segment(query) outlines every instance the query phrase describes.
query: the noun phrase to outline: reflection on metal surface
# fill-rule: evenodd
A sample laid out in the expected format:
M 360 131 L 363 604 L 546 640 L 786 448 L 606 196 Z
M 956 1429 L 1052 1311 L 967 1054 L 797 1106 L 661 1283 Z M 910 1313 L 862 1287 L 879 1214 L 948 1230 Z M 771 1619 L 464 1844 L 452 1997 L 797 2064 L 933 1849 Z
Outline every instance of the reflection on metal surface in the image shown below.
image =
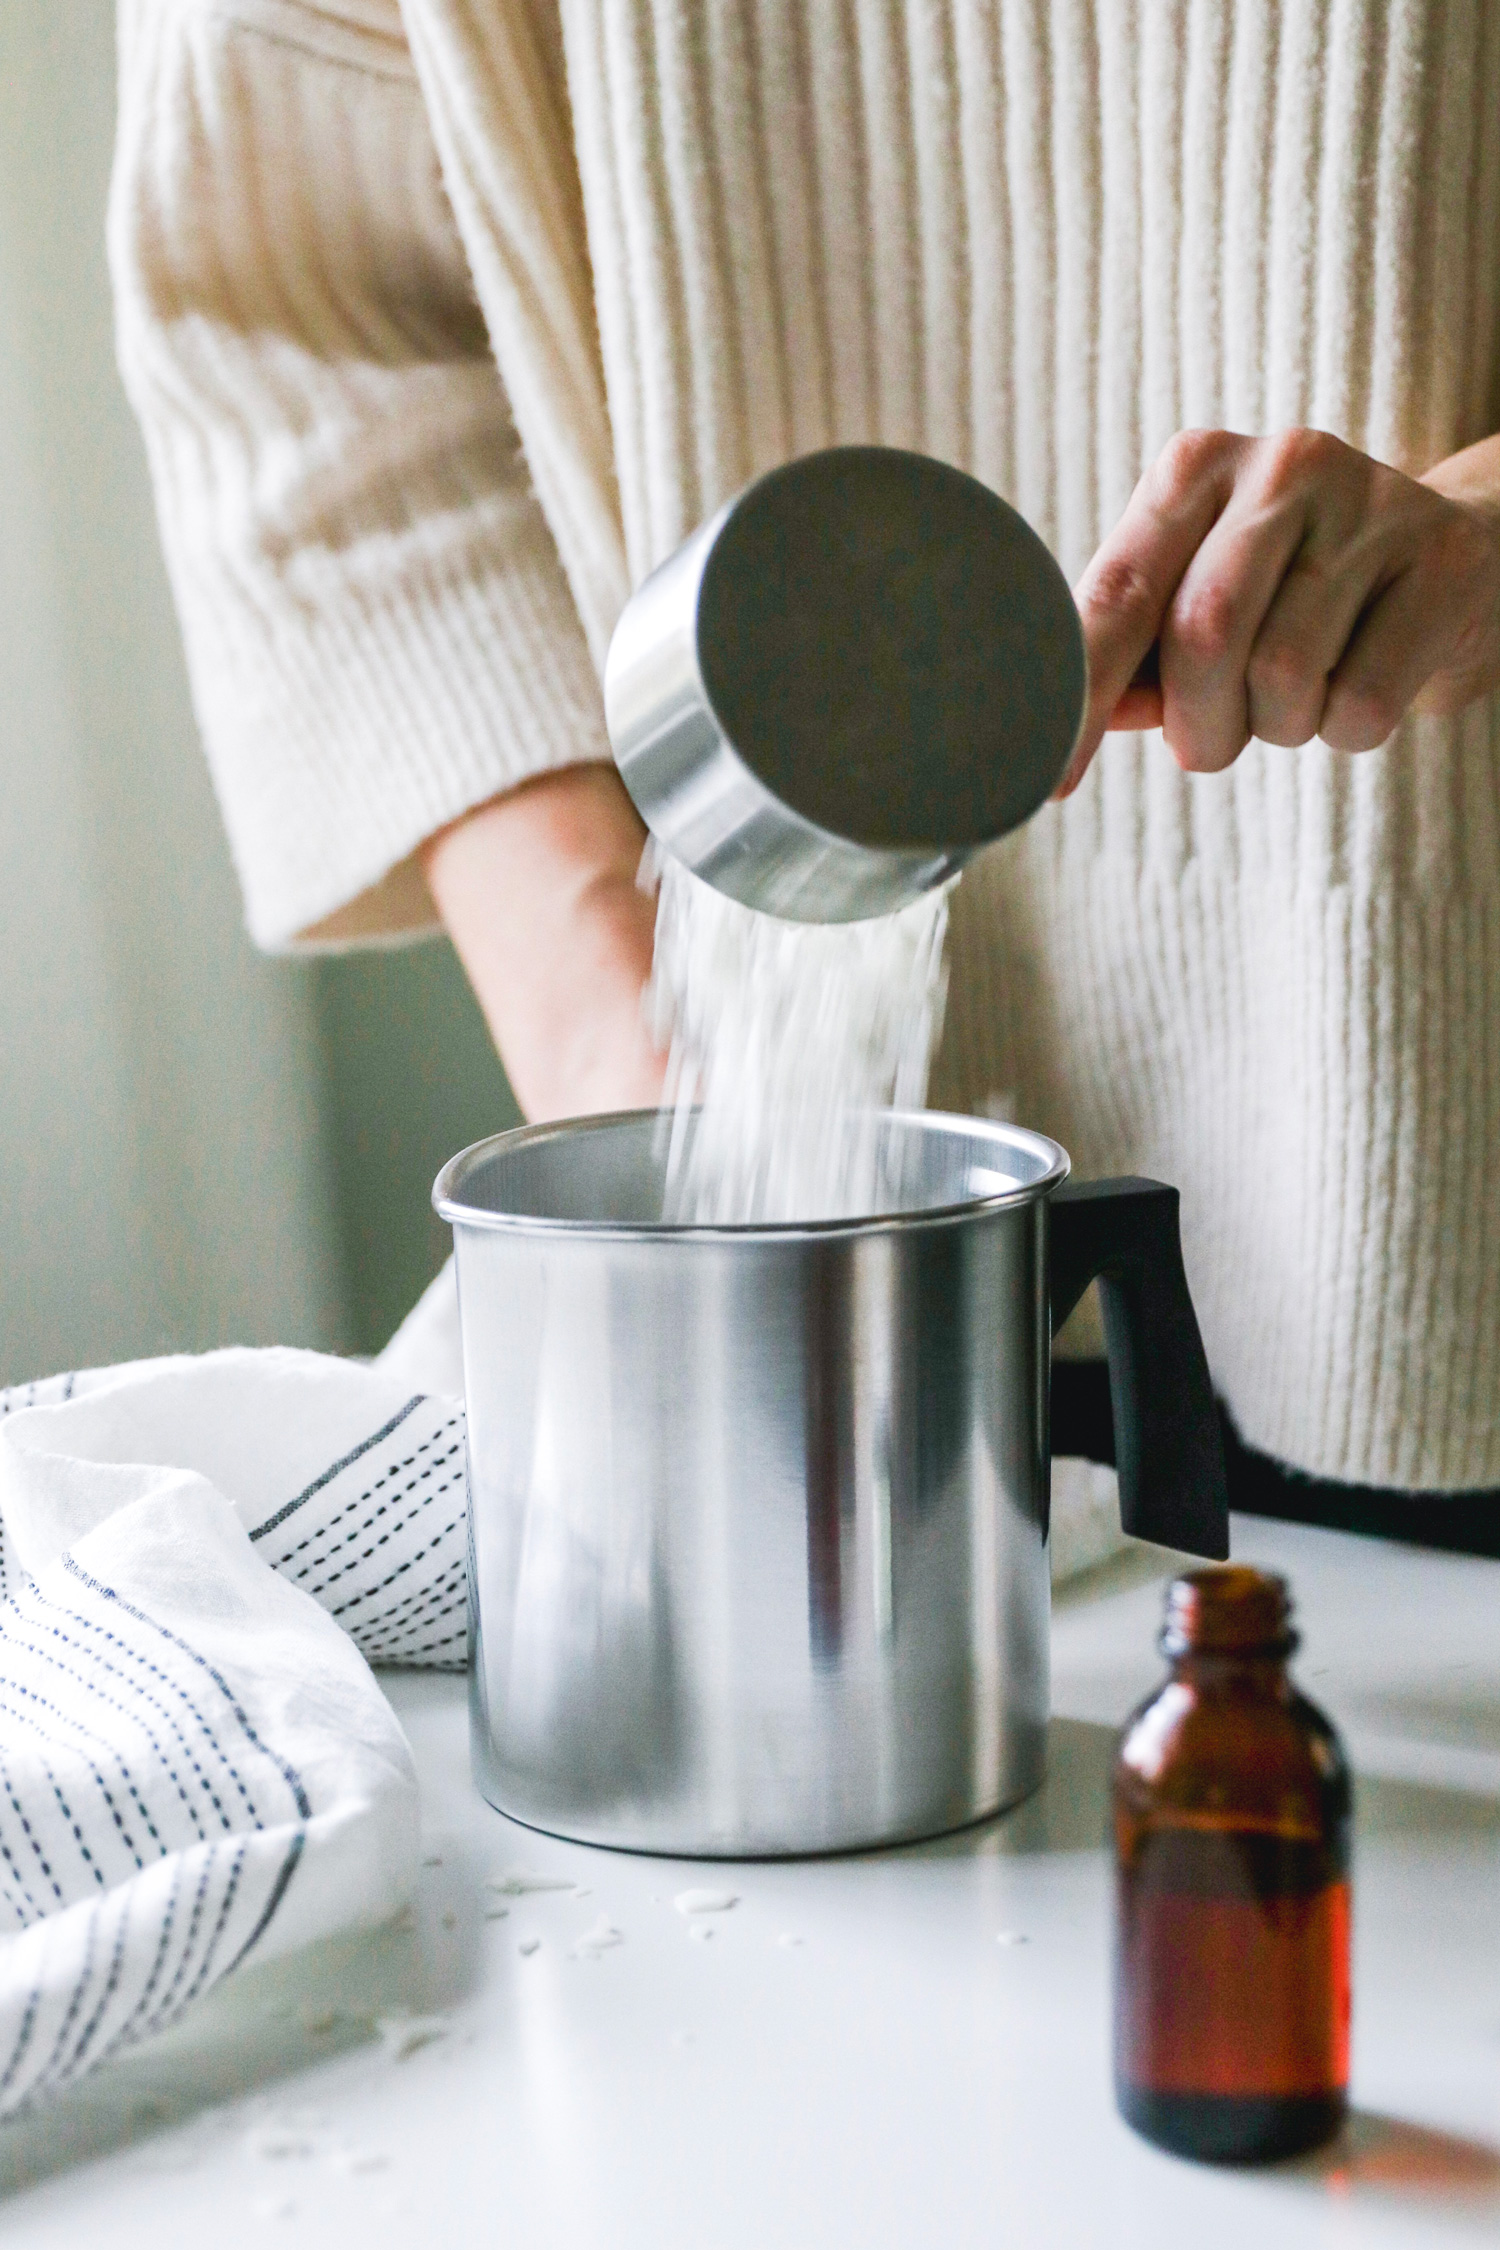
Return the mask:
M 1038 535 L 993 491 L 950 465 L 896 448 L 848 445 L 803 455 L 757 479 L 696 530 L 632 595 L 616 625 L 604 671 L 608 735 L 626 786 L 651 831 L 702 880 L 743 903 L 794 921 L 853 921 L 896 910 L 954 875 L 979 848 L 1014 829 L 1043 803 L 1063 774 L 1085 716 L 1087 664 L 1079 616 L 1062 573 Z
M 503 1139 L 466 1159 L 445 1190 L 457 1235 L 471 1447 L 476 1771 L 486 1795 L 514 1817 L 585 1840 L 669 1852 L 739 1855 L 826 1850 L 941 1832 L 1013 1802 L 1040 1779 L 1046 1719 L 1048 1587 L 1044 1526 L 1045 1192 L 1064 1168 L 1053 1144 L 978 1120 L 898 1120 L 918 1154 L 908 1209 L 879 1221 L 820 1229 L 652 1229 L 653 1120 L 629 1117 Z M 963 1205 L 963 1185 L 974 1168 L 1016 1183 L 1000 1200 Z M 585 1222 L 591 1200 L 614 1224 Z

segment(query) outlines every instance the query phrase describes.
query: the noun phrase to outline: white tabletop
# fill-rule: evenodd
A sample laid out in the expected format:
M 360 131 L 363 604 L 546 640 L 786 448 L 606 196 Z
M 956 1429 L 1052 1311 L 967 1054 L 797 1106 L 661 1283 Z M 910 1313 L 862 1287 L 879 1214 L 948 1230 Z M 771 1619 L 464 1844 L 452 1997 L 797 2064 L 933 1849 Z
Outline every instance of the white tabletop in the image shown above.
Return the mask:
M 827 2246 L 1161 2245 L 1446 2244 L 1500 2233 L 1500 1565 L 1239 1519 L 1235 1554 L 1290 1571 L 1306 1636 L 1298 1676 L 1343 1727 L 1358 1773 L 1353 2129 L 1330 2154 L 1260 2173 L 1215 2172 L 1152 2151 L 1116 2120 L 1109 2090 L 1105 1794 L 1114 1728 L 1154 1678 L 1161 1558 L 1133 1555 L 1058 1600 L 1050 1780 L 1012 1815 L 942 1844 L 839 1861 L 709 1868 L 578 1849 L 512 1826 L 481 1802 L 469 1781 L 463 1683 L 448 1678 L 390 1677 L 421 1770 L 430 1855 L 414 1926 L 245 1974 L 168 2039 L 114 2067 L 62 2104 L 0 2132 L 0 2224 L 7 2250 L 152 2244 L 524 2245 L 526 2250 L 827 2250 Z M 484 1878 L 518 1868 L 571 1879 L 581 1890 L 498 1898 Z M 729 1912 L 686 1918 L 671 1901 L 694 1885 L 737 1893 Z M 599 1953 L 574 1948 L 602 1917 L 622 1940 Z

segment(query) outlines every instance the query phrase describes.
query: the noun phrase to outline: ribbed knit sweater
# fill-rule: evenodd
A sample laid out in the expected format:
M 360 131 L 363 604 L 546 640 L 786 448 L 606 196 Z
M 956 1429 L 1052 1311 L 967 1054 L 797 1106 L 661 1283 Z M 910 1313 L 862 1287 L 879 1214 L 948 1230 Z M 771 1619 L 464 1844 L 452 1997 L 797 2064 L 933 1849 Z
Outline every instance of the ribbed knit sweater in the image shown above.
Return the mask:
M 202 727 L 257 939 L 271 947 L 386 937 L 431 925 L 413 849 L 442 822 L 542 767 L 607 754 L 596 677 L 627 589 L 751 474 L 807 448 L 873 439 L 949 458 L 1012 498 L 1076 575 L 1162 443 L 1181 425 L 1318 426 L 1413 472 L 1500 425 L 1500 9 L 1472 0 L 394 0 L 124 0 L 120 139 L 110 229 L 123 369 L 145 428 Z M 1187 1258 L 1216 1379 L 1249 1443 L 1322 1476 L 1422 1489 L 1500 1485 L 1500 713 L 1492 700 L 1452 722 L 1413 721 L 1370 757 L 1252 745 L 1225 776 L 1184 778 L 1157 736 L 1111 738 L 1079 793 L 979 861 L 959 889 L 938 1102 L 999 1108 L 1060 1138 L 1081 1174 L 1141 1170 L 1181 1185 Z

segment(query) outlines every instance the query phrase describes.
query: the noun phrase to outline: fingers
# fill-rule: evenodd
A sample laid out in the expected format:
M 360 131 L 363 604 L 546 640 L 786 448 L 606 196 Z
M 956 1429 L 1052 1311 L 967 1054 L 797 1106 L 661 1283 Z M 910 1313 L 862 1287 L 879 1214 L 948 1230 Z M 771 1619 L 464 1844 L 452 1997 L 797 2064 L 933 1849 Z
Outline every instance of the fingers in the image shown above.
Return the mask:
M 1451 715 L 1500 686 L 1500 506 L 1493 497 L 1478 503 L 1462 502 L 1460 517 L 1445 539 L 1442 560 L 1443 605 L 1453 626 L 1452 644 L 1415 699 L 1416 709 L 1438 715 Z M 1492 458 L 1500 470 L 1500 446 L 1495 446 Z
M 1411 481 L 1319 433 L 1292 433 L 1292 442 L 1306 453 L 1303 472 L 1308 480 L 1308 534 L 1284 578 L 1258 632 L 1246 669 L 1251 733 L 1265 742 L 1300 748 L 1321 732 L 1331 678 L 1360 619 L 1401 569 L 1401 554 L 1411 543 L 1413 502 L 1422 507 L 1421 491 Z
M 1163 698 L 1159 681 L 1147 682 L 1137 680 L 1132 682 L 1118 701 L 1107 723 L 1106 732 L 1150 731 L 1161 727 L 1164 715 Z
M 1161 641 L 1162 727 L 1166 739 L 1184 770 L 1217 773 L 1232 763 L 1253 733 L 1246 673 L 1256 635 L 1307 532 L 1307 505 L 1303 493 L 1242 482 L 1183 575 L 1163 625 Z
M 1222 432 L 1194 431 L 1175 437 L 1138 485 L 1116 529 L 1098 550 L 1076 591 L 1089 663 L 1090 698 L 1079 742 L 1058 794 L 1065 795 L 1077 786 L 1155 641 L 1184 573 L 1231 494 L 1237 462 L 1250 441 Z
M 1302 745 L 1318 732 L 1332 672 L 1361 613 L 1392 569 L 1391 554 L 1400 545 L 1402 500 L 1418 488 L 1325 433 L 1298 429 L 1255 445 L 1241 463 L 1233 499 L 1185 575 L 1163 632 L 1164 733 L 1185 770 L 1221 771 L 1253 737 L 1286 745 Z
M 1318 731 L 1330 747 L 1351 752 L 1370 750 L 1385 742 L 1428 682 L 1462 654 L 1471 632 L 1471 603 L 1463 597 L 1469 589 L 1455 586 L 1453 600 L 1435 610 L 1432 582 L 1438 564 L 1430 557 L 1425 568 L 1414 563 L 1382 591 L 1363 616 L 1334 671 Z
M 1311 556 L 1294 561 L 1258 634 L 1246 668 L 1250 734 L 1265 742 L 1286 747 L 1302 747 L 1322 731 L 1330 680 L 1361 613 L 1380 592 L 1370 575 L 1330 569 Z
M 1319 735 L 1337 749 L 1360 750 L 1385 741 L 1417 697 L 1424 709 L 1451 710 L 1500 682 L 1500 499 L 1449 498 L 1430 480 L 1419 483 L 1320 432 L 1300 430 L 1258 441 L 1223 432 L 1187 432 L 1174 439 L 1138 487 L 1117 529 L 1101 547 L 1077 592 L 1090 662 L 1090 700 L 1080 741 L 1059 795 L 1077 786 L 1106 729 L 1159 725 L 1184 769 L 1223 771 L 1251 738 L 1296 747 Z

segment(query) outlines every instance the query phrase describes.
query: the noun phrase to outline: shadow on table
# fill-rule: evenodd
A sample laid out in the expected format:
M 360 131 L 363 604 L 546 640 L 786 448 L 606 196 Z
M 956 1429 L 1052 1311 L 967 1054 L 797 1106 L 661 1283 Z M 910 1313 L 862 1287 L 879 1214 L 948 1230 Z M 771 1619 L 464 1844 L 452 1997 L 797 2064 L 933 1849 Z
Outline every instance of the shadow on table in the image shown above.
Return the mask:
M 873 1857 L 916 1856 L 930 1859 L 1103 1850 L 1107 1840 L 1106 1826 L 1110 1776 L 1117 1736 L 1114 1728 L 1091 1722 L 1054 1718 L 1049 1725 L 1047 1771 L 1043 1784 L 1019 1805 L 961 1830 L 914 1845 L 888 1848 Z
M 1500 2150 L 1479 2142 L 1375 2112 L 1355 2110 L 1339 2139 L 1329 2148 L 1281 2168 L 1286 2176 L 1316 2179 L 1336 2195 L 1351 2197 L 1369 2192 L 1412 2200 L 1431 2198 L 1444 2204 L 1476 2202 L 1485 2207 L 1500 2203 Z
M 1377 1732 L 1386 1738 L 1440 1751 L 1457 1750 L 1471 1758 L 1493 1760 L 1500 1755 L 1500 1692 L 1490 1677 L 1458 1677 L 1437 1685 L 1405 1683 L 1391 1689 L 1361 1681 L 1344 1691 L 1340 1706 L 1346 1726 Z
M 1054 1717 L 1049 1726 L 1047 1775 L 1039 1790 L 1017 1806 L 956 1833 L 902 1849 L 926 1857 L 1068 1853 L 1105 1849 L 1108 1844 L 1108 1806 L 1117 1729 L 1094 1722 Z M 1361 1838 L 1419 1835 L 1485 1836 L 1500 1832 L 1500 1803 L 1486 1793 L 1363 1773 L 1356 1780 L 1356 1827 Z
M 1049 1725 L 1047 1775 L 1039 1791 L 994 1823 L 998 1850 L 1007 1854 L 1068 1853 L 1103 1849 L 1107 1842 L 1110 1781 L 1118 1734 L 1116 1729 L 1093 1722 L 1054 1718 Z
M 1399 1838 L 1407 1836 L 1484 1837 L 1500 1836 L 1500 1802 L 1489 1793 L 1363 1773 L 1355 1781 L 1356 1833 L 1358 1838 Z
M 190 2173 L 231 2137 L 252 2129 L 258 2116 L 296 2120 L 318 2099 L 317 2067 L 362 2049 L 401 2060 L 402 2040 L 416 2024 L 433 2031 L 474 1986 L 484 1911 L 479 1873 L 457 1852 L 424 1866 L 415 1910 L 380 1929 L 328 1938 L 284 1959 L 245 1968 L 210 1992 L 177 2027 L 127 2053 L 62 2095 L 0 2124 L 0 2204 L 87 2160 L 127 2150 L 141 2173 Z

